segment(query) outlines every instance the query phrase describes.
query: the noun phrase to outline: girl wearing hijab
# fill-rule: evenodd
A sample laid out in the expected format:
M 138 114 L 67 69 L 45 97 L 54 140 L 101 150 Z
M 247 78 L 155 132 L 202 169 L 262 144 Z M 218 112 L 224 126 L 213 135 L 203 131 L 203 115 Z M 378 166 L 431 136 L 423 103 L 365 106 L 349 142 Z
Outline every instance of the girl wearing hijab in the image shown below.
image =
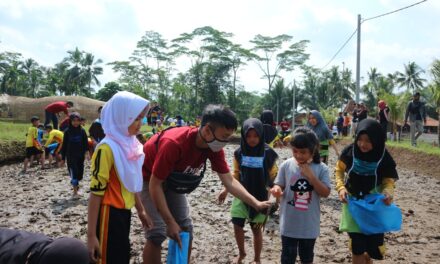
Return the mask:
M 328 160 L 329 152 L 329 145 L 331 145 L 335 151 L 337 156 L 339 156 L 339 152 L 334 141 L 332 133 L 328 127 L 321 114 L 315 110 L 311 110 L 308 116 L 308 121 L 306 126 L 313 130 L 317 136 L 319 140 L 320 144 L 320 148 L 319 153 L 321 157 L 322 162 L 327 164 Z
M 246 189 L 253 196 L 260 201 L 264 201 L 268 200 L 268 188 L 272 186 L 278 170 L 275 162 L 278 157 L 274 150 L 267 145 L 264 141 L 264 131 L 262 122 L 255 118 L 250 118 L 245 121 L 241 130 L 241 140 L 240 147 L 234 151 L 234 176 Z M 245 238 L 243 229 L 246 221 L 248 219 L 254 238 L 254 263 L 260 263 L 260 256 L 262 248 L 262 233 L 261 228 L 265 221 L 266 216 L 258 212 L 237 198 L 234 198 L 231 208 L 232 223 L 234 224 L 234 231 L 237 244 L 239 250 L 239 254 L 233 263 L 241 263 L 246 255 L 244 243 Z M 221 203 L 223 203 L 228 193 L 224 187 L 218 198 Z
M 261 115 L 260 119 L 263 125 L 264 135 L 264 142 L 270 146 L 271 147 L 273 147 L 275 142 L 280 139 L 278 137 L 278 133 L 274 125 L 274 119 L 273 112 L 270 110 L 264 110 Z
M 395 162 L 385 147 L 385 142 L 383 132 L 380 125 L 376 120 L 370 119 L 364 119 L 359 123 L 357 128 L 355 142 L 345 148 L 336 164 L 335 172 L 336 188 L 339 194 L 339 198 L 343 203 L 340 230 L 348 232 L 350 238 L 351 250 L 353 254 L 353 263 L 372 263 L 372 259 L 383 259 L 385 250 L 383 233 L 370 235 L 363 234 L 353 219 L 348 209 L 347 202 L 347 197 L 352 196 L 362 200 L 367 194 L 374 193 L 382 193 L 385 197 L 383 201 L 386 205 L 390 205 L 393 199 L 394 183 L 398 178 Z
M 136 137 L 139 132 L 143 118 L 147 112 L 149 102 L 141 97 L 126 91 L 116 93 L 105 105 L 101 114 L 101 123 L 107 135 L 97 146 L 92 158 L 90 191 L 91 190 L 88 208 L 88 228 L 87 241 L 90 259 L 94 263 L 98 262 L 103 264 L 110 263 L 129 263 L 130 257 L 130 245 L 129 238 L 131 214 L 131 208 L 135 206 L 139 217 L 144 227 L 149 229 L 152 225 L 152 221 L 142 205 L 139 193 L 142 189 L 143 182 L 141 169 L 144 158 L 143 147 Z
M 76 197 L 78 195 L 79 183 L 83 178 L 84 170 L 84 162 L 86 153 L 88 150 L 88 140 L 87 135 L 85 131 L 80 124 L 81 120 L 80 113 L 74 112 L 69 115 L 70 121 L 69 126 L 64 134 L 61 150 L 62 159 L 64 162 L 67 158 L 67 166 L 73 188 L 73 197 Z

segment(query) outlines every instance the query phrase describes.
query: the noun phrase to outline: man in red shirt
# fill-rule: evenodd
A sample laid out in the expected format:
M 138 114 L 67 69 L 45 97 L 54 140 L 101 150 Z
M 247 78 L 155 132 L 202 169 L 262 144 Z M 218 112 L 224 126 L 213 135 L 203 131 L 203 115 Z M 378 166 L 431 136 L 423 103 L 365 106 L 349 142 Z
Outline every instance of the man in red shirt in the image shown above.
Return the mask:
M 73 102 L 69 101 L 65 102 L 63 101 L 59 101 L 50 104 L 45 107 L 45 121 L 44 125 L 50 124 L 51 120 L 52 121 L 54 129 L 58 129 L 58 113 L 60 112 L 64 112 L 65 116 L 69 116 L 68 109 L 69 108 L 73 107 Z
M 270 202 L 264 201 L 259 201 L 248 193 L 240 183 L 232 177 L 225 159 L 223 148 L 227 143 L 237 128 L 237 119 L 232 111 L 220 105 L 208 105 L 204 111 L 200 128 L 178 127 L 169 129 L 155 135 L 144 145 L 145 158 L 143 167 L 144 185 L 142 193 L 142 201 L 154 223 L 153 228 L 145 232 L 146 242 L 143 254 L 143 260 L 145 264 L 153 263 L 154 264 L 161 263 L 161 245 L 167 236 L 174 240 L 181 246 L 179 233 L 184 230 L 191 234 L 188 256 L 190 257 L 193 225 L 189 212 L 189 205 L 185 194 L 190 192 L 197 187 L 205 171 L 206 159 L 210 160 L 212 169 L 217 172 L 220 179 L 228 191 L 259 211 L 268 207 Z

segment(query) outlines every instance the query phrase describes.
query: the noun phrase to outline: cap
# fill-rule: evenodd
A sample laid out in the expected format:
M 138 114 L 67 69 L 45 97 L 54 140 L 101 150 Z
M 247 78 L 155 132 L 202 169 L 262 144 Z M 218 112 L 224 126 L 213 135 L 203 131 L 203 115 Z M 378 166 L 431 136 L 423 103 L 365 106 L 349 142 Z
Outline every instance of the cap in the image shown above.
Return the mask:
M 37 120 L 40 120 L 38 116 L 32 116 L 31 118 L 31 122 L 33 122 Z

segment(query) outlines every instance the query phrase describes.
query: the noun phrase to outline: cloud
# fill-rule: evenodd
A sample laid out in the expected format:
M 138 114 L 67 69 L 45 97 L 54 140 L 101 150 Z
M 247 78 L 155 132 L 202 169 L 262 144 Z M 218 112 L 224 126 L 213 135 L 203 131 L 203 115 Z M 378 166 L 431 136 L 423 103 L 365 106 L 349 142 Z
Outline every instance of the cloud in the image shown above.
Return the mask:
M 339 1 L 311 0 L 307 1 L 277 0 L 226 0 L 219 2 L 198 0 L 174 1 L 170 0 L 154 1 L 136 0 L 88 1 L 84 0 L 70 1 L 53 0 L 23 1 L 0 1 L 0 49 L 21 52 L 26 57 L 32 57 L 45 66 L 51 66 L 67 56 L 67 51 L 76 48 L 93 53 L 96 59 L 101 58 L 106 63 L 117 60 L 126 60 L 134 50 L 137 43 L 147 30 L 159 32 L 165 38 L 170 40 L 185 32 L 189 32 L 198 27 L 209 25 L 219 30 L 234 33 L 233 40 L 245 47 L 251 47 L 249 41 L 257 34 L 272 36 L 280 34 L 288 34 L 294 36 L 294 41 L 307 39 L 311 41 L 307 50 L 311 55 L 309 63 L 319 68 L 327 63 L 356 27 L 359 13 L 364 19 L 414 3 L 410 0 L 400 1 L 383 0 L 361 1 L 343 0 Z M 362 72 L 366 72 L 370 67 L 376 67 L 385 73 L 403 69 L 402 65 L 411 60 L 425 68 L 439 53 L 440 35 L 436 34 L 435 27 L 440 11 L 440 1 L 429 1 L 415 7 L 375 20 L 368 21 L 362 24 Z M 259 90 L 267 87 L 266 81 L 261 78 L 262 72 L 253 62 L 249 63 L 240 73 L 241 83 L 249 90 Z M 356 37 L 354 37 L 329 66 L 336 65 L 341 66 L 345 61 L 345 67 L 355 71 L 356 55 Z M 103 84 L 118 77 L 108 66 L 104 66 L 104 75 L 100 78 Z M 286 74 L 286 82 L 294 77 Z

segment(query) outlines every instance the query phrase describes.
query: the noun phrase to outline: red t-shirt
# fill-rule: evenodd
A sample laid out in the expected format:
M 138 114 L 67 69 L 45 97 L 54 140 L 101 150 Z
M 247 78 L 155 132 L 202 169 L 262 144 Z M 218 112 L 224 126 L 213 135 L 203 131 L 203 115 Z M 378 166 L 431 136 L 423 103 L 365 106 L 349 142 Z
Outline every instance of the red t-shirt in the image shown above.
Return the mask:
M 144 179 L 148 181 L 153 173 L 158 179 L 165 180 L 172 171 L 181 172 L 185 172 L 199 174 L 206 159 L 210 159 L 212 170 L 222 174 L 229 172 L 229 168 L 225 160 L 225 156 L 224 151 L 214 152 L 209 149 L 200 149 L 195 145 L 198 128 L 184 127 L 178 127 L 165 131 L 160 140 L 158 150 L 156 151 L 156 144 L 158 133 L 147 141 L 144 146 L 145 160 L 142 168 Z
M 59 102 L 55 102 L 46 106 L 45 110 L 51 113 L 57 114 L 55 113 L 63 112 L 67 115 L 68 115 L 67 104 L 66 102 L 60 101 Z

